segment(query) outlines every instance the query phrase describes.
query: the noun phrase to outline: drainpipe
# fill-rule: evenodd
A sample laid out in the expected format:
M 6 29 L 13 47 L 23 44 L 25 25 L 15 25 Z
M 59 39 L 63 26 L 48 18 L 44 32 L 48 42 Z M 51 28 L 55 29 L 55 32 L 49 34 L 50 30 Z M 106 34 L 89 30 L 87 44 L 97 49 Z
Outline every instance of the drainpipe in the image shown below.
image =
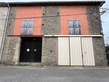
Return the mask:
M 10 7 L 8 3 L 6 3 L 8 8 L 7 14 L 6 17 L 4 29 L 2 41 L 1 46 L 0 57 L 0 61 L 2 61 L 3 53 L 3 52 L 5 41 L 7 34 L 7 30 L 9 19 Z

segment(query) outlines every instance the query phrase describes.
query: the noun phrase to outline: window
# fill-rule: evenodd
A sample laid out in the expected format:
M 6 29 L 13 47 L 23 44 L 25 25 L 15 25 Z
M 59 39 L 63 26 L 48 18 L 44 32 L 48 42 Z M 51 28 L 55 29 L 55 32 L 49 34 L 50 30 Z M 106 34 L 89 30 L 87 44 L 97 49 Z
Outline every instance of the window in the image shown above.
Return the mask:
M 32 35 L 33 33 L 34 21 L 34 20 L 29 19 L 31 20 L 27 19 L 24 19 L 26 20 L 22 20 L 22 26 L 21 31 L 21 35 Z
M 69 20 L 68 22 L 69 34 L 70 35 L 81 35 L 81 31 L 80 22 L 79 20 Z

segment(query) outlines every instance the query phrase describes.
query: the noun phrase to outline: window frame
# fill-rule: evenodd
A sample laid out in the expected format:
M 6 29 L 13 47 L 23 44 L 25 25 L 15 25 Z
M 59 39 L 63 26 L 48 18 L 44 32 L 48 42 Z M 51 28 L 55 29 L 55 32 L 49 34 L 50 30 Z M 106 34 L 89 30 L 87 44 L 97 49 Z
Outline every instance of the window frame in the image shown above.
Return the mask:
M 82 35 L 81 30 L 81 20 L 77 19 L 69 19 L 68 21 L 68 31 L 69 35 Z M 79 26 L 78 24 L 79 27 L 76 27 L 79 29 L 75 29 L 79 31 L 77 32 L 76 32 L 74 27 L 69 27 L 70 26 L 69 21 L 74 21 L 72 22 L 77 21 L 79 22 Z M 71 33 L 70 30 L 70 28 L 72 31 L 75 31 Z M 73 29 L 75 30 L 72 30 Z
M 34 26 L 35 20 L 33 19 L 22 19 L 21 32 L 19 33 L 22 35 L 33 35 Z M 28 24 L 27 27 L 23 27 L 23 21 L 33 21 L 32 27 L 28 27 Z M 26 29 L 26 32 L 24 34 L 22 29 Z M 28 29 L 32 29 L 30 34 L 28 30 Z

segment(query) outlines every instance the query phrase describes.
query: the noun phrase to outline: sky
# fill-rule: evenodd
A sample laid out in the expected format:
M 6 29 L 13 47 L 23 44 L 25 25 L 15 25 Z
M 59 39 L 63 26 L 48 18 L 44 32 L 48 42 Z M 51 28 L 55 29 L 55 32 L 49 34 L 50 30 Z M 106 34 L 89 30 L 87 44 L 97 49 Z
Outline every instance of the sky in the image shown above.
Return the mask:
M 102 22 L 102 26 L 104 35 L 105 43 L 108 43 L 109 45 L 109 11 L 108 9 L 107 13 L 106 13 L 101 16 Z M 106 0 L 106 3 L 101 7 L 104 8 L 108 8 L 109 10 L 109 0 Z
M 104 34 L 105 44 L 108 43 L 109 43 L 109 11 L 108 9 L 108 11 L 101 16 L 102 24 L 103 32 Z M 109 0 L 104 0 L 107 2 L 100 8 L 108 8 L 109 9 L 109 4 Z M 5 1 L 18 1 L 16 2 L 21 1 L 36 1 L 34 0 L 0 0 L 0 2 Z M 47 0 L 45 0 L 45 1 L 46 1 Z

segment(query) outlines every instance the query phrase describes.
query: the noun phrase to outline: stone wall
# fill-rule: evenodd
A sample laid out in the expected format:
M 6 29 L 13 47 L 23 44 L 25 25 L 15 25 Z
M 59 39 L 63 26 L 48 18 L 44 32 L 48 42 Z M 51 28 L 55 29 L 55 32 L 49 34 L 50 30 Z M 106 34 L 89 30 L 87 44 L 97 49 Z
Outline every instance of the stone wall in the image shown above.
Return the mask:
M 53 66 L 58 65 L 58 38 L 52 37 L 45 37 L 44 36 L 43 41 L 42 45 L 43 43 L 42 48 L 42 65 L 49 65 L 47 66 L 51 65 L 55 65 Z
M 7 35 L 13 35 L 14 28 L 14 24 L 16 19 L 15 20 L 16 14 L 16 7 L 12 7 L 10 8 L 9 19 L 7 31 Z
M 88 24 L 89 35 L 102 35 L 102 28 L 100 16 L 99 6 L 87 6 L 87 14 L 88 12 L 87 16 Z M 93 43 L 94 51 L 95 59 L 95 63 L 97 66 L 106 65 L 107 65 L 106 54 L 105 50 L 104 39 L 99 37 L 95 37 L 97 38 L 93 38 Z
M 16 37 L 15 40 L 16 40 L 15 45 L 14 47 L 15 51 L 13 59 L 14 64 L 17 64 L 15 65 L 19 64 L 20 51 L 21 45 L 21 38 L 20 37 Z
M 59 35 L 60 33 L 60 18 L 59 14 L 60 10 L 59 12 L 59 7 L 57 6 L 46 6 L 42 8 L 42 16 L 43 14 L 42 23 L 42 35 Z M 42 65 L 58 65 L 58 57 L 57 59 L 58 55 L 58 39 L 53 37 L 45 37 L 43 38 L 42 49 Z
M 20 38 L 18 37 L 7 37 L 5 43 L 3 53 L 2 59 L 2 63 L 5 64 L 13 65 L 17 63 L 18 61 L 19 54 L 20 46 L 19 47 L 20 43 Z M 17 55 L 17 56 L 16 57 L 16 55 Z
M 93 38 L 93 44 L 95 57 L 95 65 L 98 66 L 106 66 L 107 64 L 106 52 L 105 49 L 104 42 L 103 38 L 97 37 L 99 38 Z
M 59 14 L 60 10 L 59 12 L 59 7 L 57 6 L 46 6 L 42 8 L 42 16 L 43 14 L 42 23 L 42 35 L 56 35 L 60 34 L 60 18 Z
M 102 33 L 101 34 L 102 28 L 101 24 L 100 15 L 99 6 L 87 6 L 87 14 L 88 12 L 87 16 L 88 24 L 89 35 L 101 35 Z

